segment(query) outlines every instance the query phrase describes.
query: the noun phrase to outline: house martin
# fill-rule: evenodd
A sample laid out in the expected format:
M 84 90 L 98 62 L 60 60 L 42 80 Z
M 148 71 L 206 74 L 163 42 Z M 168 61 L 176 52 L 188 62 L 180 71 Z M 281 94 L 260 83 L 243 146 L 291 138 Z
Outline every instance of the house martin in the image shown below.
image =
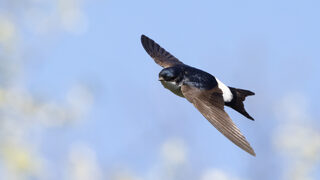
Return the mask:
M 256 154 L 244 136 L 225 111 L 224 106 L 230 107 L 243 115 L 249 119 L 254 120 L 246 111 L 243 103 L 246 97 L 255 94 L 248 90 L 240 89 L 227 86 L 214 76 L 204 71 L 187 65 L 182 62 L 172 55 L 153 40 L 142 34 L 141 39 L 142 45 L 146 51 L 154 60 L 157 64 L 163 67 L 159 74 L 159 79 L 163 86 L 175 94 L 186 99 L 195 106 L 206 119 L 220 132 L 231 141 L 245 151 L 254 156 Z

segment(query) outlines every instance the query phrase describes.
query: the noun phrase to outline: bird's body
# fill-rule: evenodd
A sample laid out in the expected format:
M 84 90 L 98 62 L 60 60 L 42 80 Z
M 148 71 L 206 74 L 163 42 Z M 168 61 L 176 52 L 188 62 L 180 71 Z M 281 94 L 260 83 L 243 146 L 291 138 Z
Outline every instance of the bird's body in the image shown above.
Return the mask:
M 200 89 L 208 90 L 213 88 L 213 87 L 217 86 L 217 82 L 215 79 L 215 77 L 208 73 L 198 69 L 185 65 L 177 65 L 170 68 L 174 69 L 176 71 L 181 72 L 180 77 L 178 80 L 174 81 L 161 81 L 162 85 L 166 88 L 173 92 L 175 94 L 179 96 L 184 97 L 181 91 L 181 88 L 182 84 L 189 84 L 196 87 Z
M 141 38 L 142 45 L 149 55 L 154 59 L 156 63 L 165 68 L 159 73 L 159 79 L 164 87 L 168 89 L 175 94 L 185 98 L 195 106 L 203 115 L 206 119 L 230 140 L 250 154 L 255 155 L 253 150 L 240 131 L 235 125 L 224 110 L 225 105 L 234 109 L 248 118 L 253 120 L 253 118 L 245 111 L 243 103 L 246 96 L 253 95 L 255 94 L 253 92 L 246 90 L 229 87 L 224 84 L 214 76 L 204 71 L 184 64 L 148 37 L 142 35 Z

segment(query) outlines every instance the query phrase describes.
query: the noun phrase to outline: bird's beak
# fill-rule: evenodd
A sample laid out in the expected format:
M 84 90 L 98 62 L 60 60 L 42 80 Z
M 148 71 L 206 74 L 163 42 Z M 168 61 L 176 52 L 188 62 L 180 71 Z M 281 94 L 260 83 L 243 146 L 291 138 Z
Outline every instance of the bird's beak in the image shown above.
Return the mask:
M 164 81 L 163 77 L 159 77 L 158 81 L 159 80 L 160 81 Z

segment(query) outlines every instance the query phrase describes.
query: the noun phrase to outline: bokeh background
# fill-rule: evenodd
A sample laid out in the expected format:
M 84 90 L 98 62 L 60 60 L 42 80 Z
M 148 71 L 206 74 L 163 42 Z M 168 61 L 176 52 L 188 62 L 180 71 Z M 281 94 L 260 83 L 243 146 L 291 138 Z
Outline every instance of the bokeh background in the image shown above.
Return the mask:
M 163 180 L 257 180 L 313 180 L 320 179 L 320 125 L 319 121 L 320 33 L 320 2 L 315 0 L 255 1 L 251 0 L 201 1 L 154 1 L 144 0 L 128 1 L 118 0 L 0 0 L 0 180 L 51 180 L 55 179 L 76 180 Z M 252 122 L 231 109 L 226 110 L 254 148 L 258 156 L 252 157 L 234 145 L 213 128 L 192 105 L 163 88 L 157 80 L 161 68 L 149 57 L 140 44 L 141 33 L 148 35 L 185 63 L 211 73 L 230 86 L 253 90 L 257 95 L 246 99 L 246 109 L 256 120 Z

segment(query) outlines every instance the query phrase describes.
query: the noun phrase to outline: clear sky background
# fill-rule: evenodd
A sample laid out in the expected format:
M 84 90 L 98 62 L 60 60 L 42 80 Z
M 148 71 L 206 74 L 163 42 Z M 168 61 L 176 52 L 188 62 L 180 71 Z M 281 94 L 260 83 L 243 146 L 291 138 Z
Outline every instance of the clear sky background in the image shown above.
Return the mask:
M 144 1 L 28 0 L 23 2 L 15 0 L 0 0 L 0 179 L 80 179 L 141 180 L 180 180 L 197 179 L 201 180 L 310 179 L 320 179 L 320 126 L 319 119 L 320 35 L 320 2 L 315 0 L 297 1 L 208 1 Z M 161 69 L 143 49 L 140 40 L 141 33 L 147 35 L 186 64 L 202 69 L 217 77 L 229 86 L 251 90 L 257 94 L 245 100 L 246 110 L 256 119 L 252 122 L 230 108 L 226 110 L 255 150 L 257 157 L 252 157 L 225 138 L 185 99 L 179 97 L 164 89 L 157 79 Z

